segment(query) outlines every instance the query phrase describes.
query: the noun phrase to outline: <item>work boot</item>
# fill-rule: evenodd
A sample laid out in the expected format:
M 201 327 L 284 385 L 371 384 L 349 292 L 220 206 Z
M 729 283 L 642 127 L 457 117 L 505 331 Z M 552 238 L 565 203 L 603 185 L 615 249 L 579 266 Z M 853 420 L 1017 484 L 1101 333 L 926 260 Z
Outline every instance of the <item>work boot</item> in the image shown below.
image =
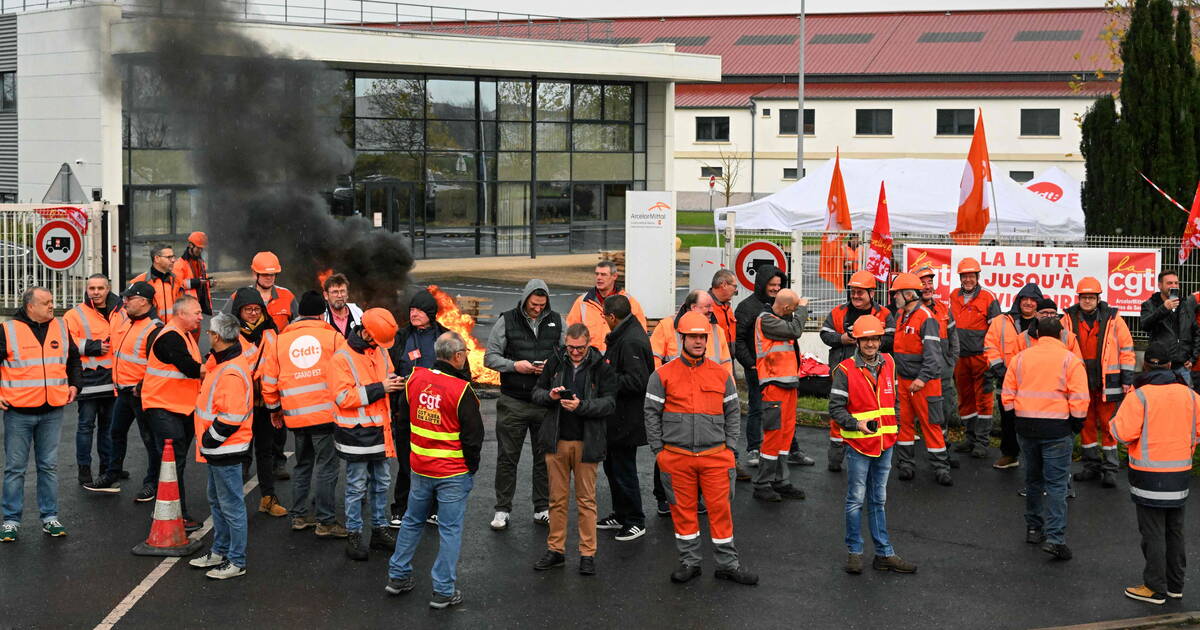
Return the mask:
M 580 558 L 579 571 L 579 575 L 590 576 L 595 575 L 596 572 L 594 556 L 583 556 Z
M 398 595 L 412 591 L 415 586 L 415 581 L 411 575 L 403 578 L 389 578 L 384 590 L 390 595 Z
M 890 571 L 907 574 L 915 573 L 917 570 L 917 566 L 904 560 L 897 555 L 894 555 L 885 557 L 876 555 L 872 565 L 874 569 L 882 571 Z
M 292 517 L 291 528 L 294 531 L 300 531 L 318 525 L 318 521 L 314 516 L 308 515 L 304 515 L 300 516 Z
M 959 453 L 972 453 L 974 445 L 971 440 L 967 439 L 955 445 L 952 452 Z
M 977 459 L 985 459 L 988 455 L 988 449 L 981 445 L 975 445 L 971 452 L 971 457 Z
M 863 558 L 861 553 L 848 553 L 845 569 L 846 573 L 857 575 L 863 573 Z
M 684 583 L 702 574 L 700 566 L 690 566 L 682 563 L 670 574 L 670 580 L 675 583 Z
M 774 485 L 773 483 L 772 488 L 782 499 L 799 500 L 804 500 L 806 496 L 805 492 L 801 489 L 790 484 L 784 484 Z
M 750 481 L 752 478 L 752 473 L 740 462 L 736 462 L 736 481 Z
M 717 569 L 714 573 L 715 578 L 731 581 L 738 584 L 747 585 L 756 585 L 759 580 L 758 575 L 739 567 L 731 569 Z
M 1046 539 L 1042 531 L 1038 529 L 1028 528 L 1026 535 L 1026 543 L 1031 544 L 1041 544 Z
M 1107 488 L 1115 488 L 1117 484 L 1116 483 L 1115 474 L 1108 471 L 1102 472 L 1102 479 L 1101 483 L 1102 487 Z
M 1098 470 L 1087 468 L 1085 468 L 1078 472 L 1074 473 L 1072 477 L 1076 481 L 1093 481 L 1101 478 L 1101 474 Z
M 945 471 L 940 471 L 936 473 L 935 479 L 938 484 L 946 487 L 953 486 L 953 480 L 949 472 Z
M 388 526 L 378 526 L 372 528 L 372 533 L 369 548 L 374 549 L 388 551 L 393 551 L 396 543 L 396 538 Z
M 815 465 L 815 460 L 808 456 L 802 451 L 790 452 L 786 460 L 789 465 L 807 466 L 811 466 Z
M 960 464 L 958 458 L 954 457 L 947 453 L 947 460 L 949 465 L 951 469 L 960 469 Z
M 281 517 L 286 516 L 289 512 L 279 502 L 278 498 L 272 494 L 262 497 L 258 510 L 261 513 L 265 513 L 273 517 Z
M 843 465 L 841 461 L 830 459 L 827 465 L 827 470 L 830 472 L 841 472 L 843 469 Z
M 1056 560 L 1065 561 L 1071 560 L 1073 556 L 1071 551 L 1066 544 L 1061 544 L 1046 542 L 1041 546 L 1041 550 L 1053 556 Z
M 534 569 L 540 571 L 561 567 L 565 565 L 565 555 L 562 553 L 547 549 L 543 555 L 533 566 Z
M 758 500 L 766 502 L 780 502 L 783 500 L 779 493 L 768 485 L 764 487 L 756 487 L 754 490 L 753 497 Z
M 353 560 L 360 561 L 364 561 L 368 559 L 368 551 L 363 545 L 361 536 L 361 531 L 348 532 L 347 541 L 346 555 Z
M 993 468 L 1002 470 L 1003 469 L 1007 469 L 1014 468 L 1019 466 L 1019 459 L 1015 456 L 1004 455 L 993 464 Z
M 899 468 L 898 473 L 898 478 L 903 481 L 910 481 L 915 478 L 915 473 L 913 469 L 904 467 L 906 468 Z
M 343 525 L 335 521 L 329 524 L 317 524 L 314 533 L 317 538 L 347 538 L 348 532 Z

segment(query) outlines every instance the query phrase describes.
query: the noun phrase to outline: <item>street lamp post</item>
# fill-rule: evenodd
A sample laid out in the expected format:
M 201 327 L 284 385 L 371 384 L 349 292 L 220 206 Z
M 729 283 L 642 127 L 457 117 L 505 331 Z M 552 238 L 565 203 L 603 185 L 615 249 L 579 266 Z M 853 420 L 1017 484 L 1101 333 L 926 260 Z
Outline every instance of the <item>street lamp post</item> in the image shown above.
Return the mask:
M 805 94 L 804 84 L 805 76 L 804 60 L 805 52 L 805 19 L 806 13 L 805 0 L 801 0 L 801 11 L 799 18 L 798 90 L 797 131 L 797 182 L 804 177 L 804 116 Z

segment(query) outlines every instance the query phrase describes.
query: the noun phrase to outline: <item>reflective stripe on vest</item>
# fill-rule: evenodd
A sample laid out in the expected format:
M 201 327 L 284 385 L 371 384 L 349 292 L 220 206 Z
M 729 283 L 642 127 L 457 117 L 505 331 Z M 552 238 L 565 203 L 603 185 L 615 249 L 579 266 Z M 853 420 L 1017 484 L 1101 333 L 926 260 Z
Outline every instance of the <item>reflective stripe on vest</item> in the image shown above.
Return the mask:
M 440 371 L 417 367 L 410 377 L 405 392 L 409 407 L 410 449 L 412 454 L 410 465 L 412 472 L 433 478 L 443 478 L 468 473 L 461 445 L 457 411 L 460 401 L 469 389 L 469 383 Z
M 100 357 L 84 355 L 86 342 L 92 340 L 92 332 L 85 309 L 82 305 L 78 305 L 72 309 L 78 317 L 83 330 L 83 338 L 78 343 L 78 350 L 80 355 L 81 363 L 83 369 L 92 370 L 102 368 L 112 368 L 112 359 L 111 354 Z M 85 390 L 96 388 L 87 388 L 80 393 L 90 393 Z
M 153 345 L 147 352 L 148 362 L 142 387 L 142 403 L 144 409 L 158 408 L 181 414 L 189 414 L 194 411 L 202 382 L 197 378 L 188 378 L 173 365 L 160 360 L 153 353 Z M 191 359 L 197 363 L 202 363 L 197 345 L 190 334 L 180 330 L 174 320 L 162 329 L 154 344 L 158 343 L 164 336 L 171 332 L 176 333 L 184 342 Z
M 1138 449 L 1143 458 L 1135 458 L 1133 452 L 1129 453 L 1130 465 L 1146 469 L 1190 468 L 1192 464 L 1191 460 L 1160 461 L 1148 458 L 1145 454 L 1149 447 L 1149 405 L 1144 393 L 1141 389 L 1136 389 L 1135 393 L 1143 407 L 1143 414 L 1142 429 Z M 1191 433 L 1192 447 L 1196 444 L 1195 437 L 1196 433 L 1197 411 L 1193 397 L 1191 403 L 1191 414 L 1192 426 Z
M 767 338 L 762 330 L 762 321 L 769 311 L 763 311 L 756 320 L 754 329 L 756 356 L 756 367 L 758 367 L 759 384 L 763 386 L 773 383 L 788 384 L 794 384 L 799 382 L 798 371 L 799 366 L 793 341 L 780 341 Z M 783 357 L 777 356 L 786 353 Z
M 203 439 L 199 440 L 198 448 L 201 455 L 226 455 L 249 451 L 252 430 L 246 430 L 247 422 L 252 414 L 252 403 L 253 383 L 243 366 L 230 360 L 220 366 L 215 373 L 210 376 L 208 382 L 209 390 L 202 404 L 198 404 L 195 411 L 197 418 L 208 424 L 207 435 L 222 445 L 217 447 L 205 447 Z M 242 413 L 216 412 L 212 408 L 220 380 L 226 373 L 232 371 L 240 378 L 244 389 L 244 402 L 246 411 Z M 238 429 L 229 436 L 223 436 L 215 429 L 215 424 L 218 420 L 231 425 L 238 425 Z M 239 439 L 230 443 L 235 436 Z
M 48 325 L 45 338 L 40 343 L 29 324 L 12 320 L 4 323 L 3 327 L 8 353 L 0 363 L 0 397 L 14 407 L 39 407 L 46 404 L 56 407 L 65 406 L 69 395 L 66 363 L 69 355 L 68 345 L 70 338 L 65 322 L 60 318 L 54 318 L 55 324 Z M 22 351 L 22 340 L 26 344 L 29 355 Z
M 368 398 L 365 386 L 361 385 L 362 379 L 358 372 L 353 356 L 350 350 L 343 348 L 336 353 L 344 355 L 356 385 L 355 391 L 363 405 L 354 409 L 353 415 L 347 415 L 347 410 L 340 405 L 349 397 L 350 391 L 344 391 L 337 394 L 335 401 L 338 407 L 335 411 L 335 421 L 340 426 L 348 428 L 359 426 L 383 426 L 383 418 L 379 416 L 367 415 L 365 408 Z
M 161 322 L 155 318 L 144 318 L 139 320 L 129 320 L 129 327 L 114 348 L 115 354 L 113 377 L 115 384 L 119 387 L 128 387 L 136 385 L 144 377 L 145 371 L 144 367 L 148 364 L 146 342 L 150 331 L 156 328 Z M 141 330 L 134 336 L 132 347 L 126 348 L 126 341 L 135 326 L 141 326 Z M 122 361 L 135 367 L 122 367 Z M 121 317 L 129 317 L 125 313 Z

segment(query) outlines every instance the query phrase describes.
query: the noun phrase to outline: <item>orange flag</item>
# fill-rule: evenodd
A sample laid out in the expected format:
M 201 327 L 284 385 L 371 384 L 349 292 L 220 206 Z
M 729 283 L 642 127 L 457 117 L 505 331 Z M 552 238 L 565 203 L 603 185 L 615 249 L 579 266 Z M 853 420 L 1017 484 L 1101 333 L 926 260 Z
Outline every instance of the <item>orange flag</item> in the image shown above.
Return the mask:
M 840 168 L 840 150 L 835 157 L 835 163 L 827 203 L 828 212 L 826 230 L 822 240 L 819 262 L 819 275 L 840 290 L 844 289 L 844 271 L 845 261 L 842 245 L 843 235 L 833 232 L 837 230 L 850 231 L 852 227 L 850 213 L 844 182 Z
M 887 282 L 891 271 L 891 264 L 893 248 L 893 239 L 890 230 L 890 222 L 888 212 L 884 184 L 881 180 L 881 184 L 874 226 L 872 231 L 866 266 L 867 271 L 871 272 L 878 281 Z
M 991 208 L 986 189 L 992 178 L 982 115 L 980 110 L 969 150 L 960 185 L 960 195 L 956 229 L 950 234 L 958 245 L 976 245 L 989 223 Z

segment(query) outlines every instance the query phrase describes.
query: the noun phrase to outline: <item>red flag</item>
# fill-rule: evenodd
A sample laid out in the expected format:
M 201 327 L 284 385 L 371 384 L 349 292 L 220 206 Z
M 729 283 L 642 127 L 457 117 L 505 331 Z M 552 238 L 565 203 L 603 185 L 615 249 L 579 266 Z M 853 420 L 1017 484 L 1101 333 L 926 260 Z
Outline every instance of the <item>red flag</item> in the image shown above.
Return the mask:
M 866 266 L 866 270 L 872 273 L 878 281 L 887 282 L 890 274 L 893 248 L 893 239 L 890 230 L 890 222 L 888 212 L 884 184 L 881 180 L 881 184 L 874 226 L 872 231 Z
M 840 150 L 835 157 L 835 163 L 827 203 L 828 212 L 826 230 L 822 240 L 819 262 L 819 275 L 840 290 L 844 289 L 844 281 L 845 259 L 842 246 L 843 235 L 833 232 L 837 230 L 850 231 L 852 227 L 850 213 L 843 179 L 840 167 Z
M 1193 248 L 1200 247 L 1200 184 L 1198 184 L 1182 239 L 1179 255 L 1179 263 L 1183 263 L 1187 261 Z
M 960 196 L 956 228 L 951 234 L 956 243 L 963 245 L 976 245 L 989 223 L 991 207 L 986 188 L 992 180 L 983 119 L 980 110 L 969 150 L 960 185 Z

